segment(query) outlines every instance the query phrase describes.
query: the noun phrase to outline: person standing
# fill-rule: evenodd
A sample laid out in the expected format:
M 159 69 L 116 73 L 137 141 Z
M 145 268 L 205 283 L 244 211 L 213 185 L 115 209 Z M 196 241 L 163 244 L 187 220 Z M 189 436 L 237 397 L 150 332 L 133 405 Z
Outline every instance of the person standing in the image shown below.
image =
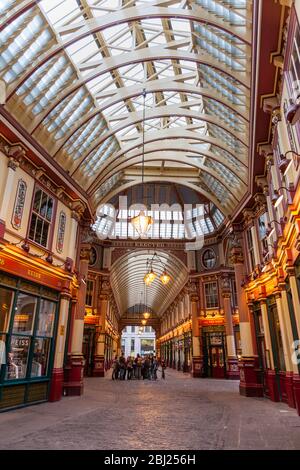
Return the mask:
M 165 374 L 166 364 L 164 359 L 162 359 L 161 362 L 162 375 L 162 379 L 165 379 Z
M 126 363 L 123 351 L 119 359 L 119 376 L 120 380 L 125 380 L 126 370 Z
M 136 367 L 137 371 L 137 379 L 139 380 L 141 379 L 142 371 L 142 359 L 140 355 L 138 353 L 137 356 L 137 369 Z
M 133 361 L 131 357 L 129 356 L 127 359 L 127 380 L 131 380 L 132 379 L 133 365 Z
M 117 380 L 118 378 L 119 369 L 119 365 L 117 355 L 116 355 L 113 361 L 112 370 L 113 368 L 112 375 L 112 380 Z

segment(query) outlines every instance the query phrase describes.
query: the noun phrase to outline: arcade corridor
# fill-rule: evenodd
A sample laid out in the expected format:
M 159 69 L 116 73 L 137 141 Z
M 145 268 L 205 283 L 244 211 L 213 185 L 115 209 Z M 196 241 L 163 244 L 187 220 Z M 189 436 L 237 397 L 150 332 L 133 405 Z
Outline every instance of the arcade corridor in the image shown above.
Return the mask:
M 1 435 L 0 449 L 49 449 L 53 450 L 84 449 L 98 450 L 105 449 L 123 450 L 144 449 L 155 450 L 236 449 L 269 449 L 292 450 L 300 447 L 300 431 L 298 413 L 284 404 L 276 404 L 267 399 L 259 398 L 246 399 L 238 394 L 238 382 L 210 379 L 194 380 L 189 375 L 166 369 L 166 380 L 151 381 L 112 381 L 109 374 L 105 379 L 89 378 L 85 380 L 85 393 L 80 397 L 69 397 L 55 403 L 45 403 L 0 415 L 0 429 L 5 428 L 5 435 Z
M 179 449 L 300 449 L 300 0 L 0 0 L 0 449 Z M 166 369 L 166 380 L 131 380 L 156 376 L 157 368 Z M 112 368 L 115 376 L 130 379 L 112 381 Z

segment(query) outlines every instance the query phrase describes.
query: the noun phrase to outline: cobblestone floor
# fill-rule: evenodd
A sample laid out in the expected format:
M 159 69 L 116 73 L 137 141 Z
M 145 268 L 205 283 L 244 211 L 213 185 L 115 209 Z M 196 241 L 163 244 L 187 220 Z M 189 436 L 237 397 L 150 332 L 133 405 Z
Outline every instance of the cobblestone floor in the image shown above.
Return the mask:
M 90 378 L 85 380 L 85 392 L 83 396 L 64 398 L 59 402 L 42 404 L 0 414 L 0 449 L 102 449 L 107 450 L 144 449 L 154 450 L 236 449 L 300 449 L 300 417 L 284 404 L 276 404 L 266 399 L 249 398 L 241 397 L 238 393 L 238 382 L 207 379 L 193 379 L 188 375 L 167 369 L 166 381 L 111 381 L 110 376 L 105 378 Z

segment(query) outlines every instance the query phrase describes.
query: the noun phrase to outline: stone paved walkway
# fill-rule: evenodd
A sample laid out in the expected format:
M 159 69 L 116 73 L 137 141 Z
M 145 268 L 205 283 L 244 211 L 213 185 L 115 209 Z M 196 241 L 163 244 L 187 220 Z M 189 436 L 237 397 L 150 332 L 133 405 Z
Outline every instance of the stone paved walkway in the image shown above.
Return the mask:
M 276 404 L 266 399 L 246 398 L 238 395 L 238 383 L 223 380 L 201 379 L 193 379 L 188 375 L 167 369 L 167 381 L 111 381 L 110 377 L 86 379 L 84 396 L 64 398 L 59 402 L 42 404 L 0 414 L 0 449 L 101 449 L 108 450 L 143 449 L 153 450 L 238 449 L 300 449 L 300 418 L 295 411 L 282 404 Z

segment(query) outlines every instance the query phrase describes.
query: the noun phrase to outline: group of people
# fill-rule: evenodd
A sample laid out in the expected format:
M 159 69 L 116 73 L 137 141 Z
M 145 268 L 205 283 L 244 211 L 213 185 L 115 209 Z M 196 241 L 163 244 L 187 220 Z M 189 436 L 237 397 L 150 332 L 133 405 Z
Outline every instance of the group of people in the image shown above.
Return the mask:
M 112 366 L 113 370 L 112 375 L 112 380 L 125 380 L 127 375 L 127 380 L 135 379 L 139 380 L 142 379 L 157 380 L 158 362 L 156 356 L 152 355 L 146 355 L 145 357 L 141 357 L 138 353 L 135 358 L 128 356 L 126 360 L 123 352 L 120 357 L 115 356 Z M 162 376 L 163 380 L 165 377 L 165 368 L 166 368 L 164 360 L 160 361 Z

